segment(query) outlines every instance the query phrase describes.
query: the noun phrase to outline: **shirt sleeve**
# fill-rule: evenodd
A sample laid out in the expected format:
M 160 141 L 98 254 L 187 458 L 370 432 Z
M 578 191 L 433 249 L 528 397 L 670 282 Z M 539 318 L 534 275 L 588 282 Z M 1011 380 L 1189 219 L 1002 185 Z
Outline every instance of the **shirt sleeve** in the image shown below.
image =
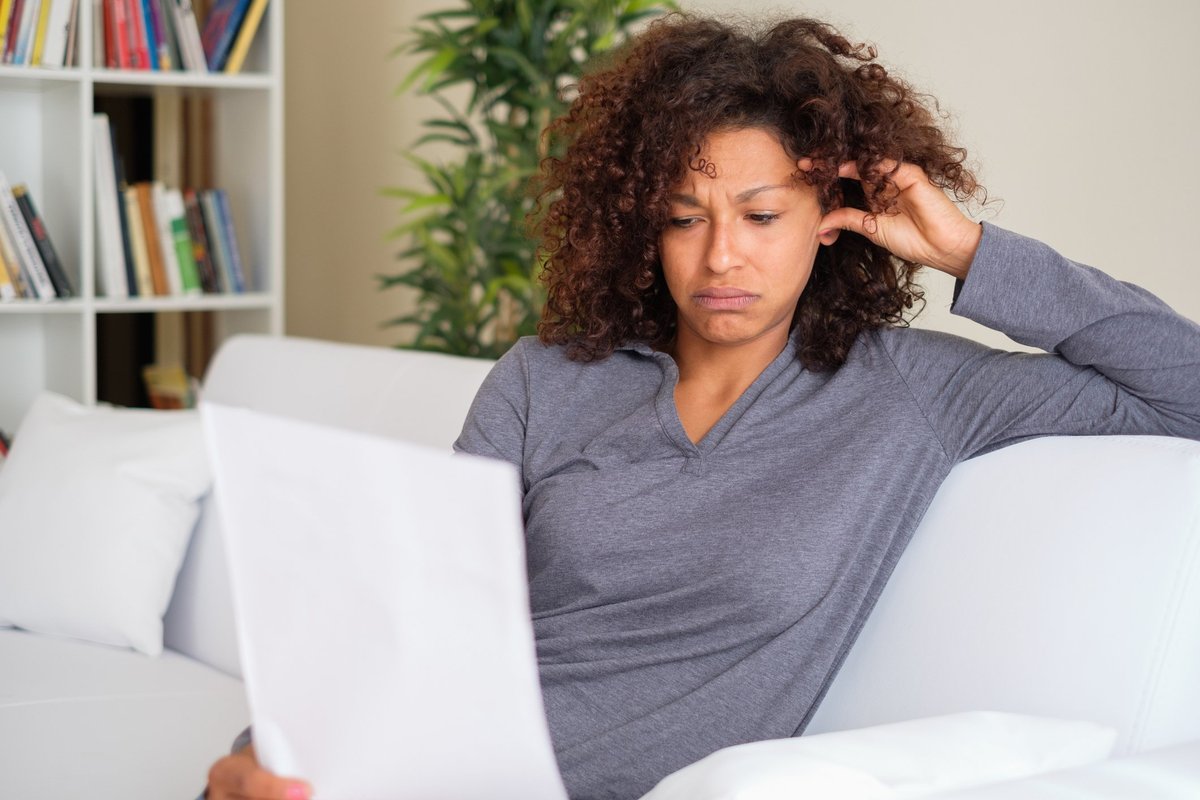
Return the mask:
M 1200 326 L 1176 313 L 1149 292 L 1062 257 L 1046 245 L 987 224 L 974 261 L 957 294 L 952 311 L 1004 333 L 1019 342 L 1047 351 L 1039 354 L 1003 352 L 958 337 L 926 331 L 910 331 L 917 336 L 882 336 L 883 344 L 952 462 L 1037 436 L 1054 435 L 1148 434 L 1200 438 Z
M 528 361 L 524 352 L 529 340 L 521 340 L 498 360 L 480 387 L 468 412 L 462 431 L 453 446 L 455 451 L 508 461 L 522 470 L 529 403 L 529 386 Z

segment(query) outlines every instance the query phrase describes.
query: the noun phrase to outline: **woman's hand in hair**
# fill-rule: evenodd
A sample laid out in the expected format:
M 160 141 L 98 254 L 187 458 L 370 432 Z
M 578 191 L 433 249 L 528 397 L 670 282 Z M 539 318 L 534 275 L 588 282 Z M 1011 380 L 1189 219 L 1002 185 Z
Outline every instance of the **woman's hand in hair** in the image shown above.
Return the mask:
M 309 800 L 313 790 L 306 782 L 277 776 L 263 769 L 257 761 L 252 744 L 216 762 L 209 772 L 208 785 L 204 797 L 208 800 Z
M 903 163 L 890 178 L 900 193 L 888 210 L 879 214 L 848 207 L 833 210 L 823 218 L 820 228 L 822 233 L 834 229 L 851 231 L 864 236 L 902 259 L 929 266 L 950 274 L 959 279 L 965 278 L 982 235 L 980 224 L 970 220 L 944 192 L 930 181 L 922 169 L 913 164 Z M 839 167 L 839 177 L 861 180 L 856 164 L 847 161 Z M 873 188 L 864 182 L 864 189 L 870 197 Z

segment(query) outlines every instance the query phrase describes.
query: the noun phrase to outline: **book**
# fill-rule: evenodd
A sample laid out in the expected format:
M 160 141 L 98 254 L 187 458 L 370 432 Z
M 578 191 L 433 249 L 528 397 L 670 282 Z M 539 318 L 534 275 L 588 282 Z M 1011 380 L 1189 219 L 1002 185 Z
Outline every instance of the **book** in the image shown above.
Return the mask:
M 17 256 L 17 249 L 8 233 L 8 226 L 0 218 L 0 256 L 4 261 L 8 276 L 18 297 L 26 297 L 36 300 L 37 294 L 33 287 L 25 278 L 25 272 L 20 267 L 20 260 Z
M 150 199 L 155 225 L 155 237 L 168 287 L 168 295 L 179 296 L 183 294 L 183 290 L 181 274 L 165 204 L 165 187 L 161 181 L 156 180 L 150 183 Z
M 0 0 L 0 60 L 3 60 L 1 55 L 5 52 L 8 39 L 8 30 L 13 8 L 13 0 Z
M 75 3 L 71 0 L 50 0 L 51 4 L 47 22 L 47 28 L 44 45 L 39 62 L 42 66 L 47 67 L 59 68 L 65 66 L 73 10 Z
M 5 301 L 15 299 L 19 296 L 17 290 L 10 272 L 7 260 L 2 249 L 0 249 L 0 301 Z
M 137 295 L 144 297 L 156 295 L 154 279 L 151 270 L 147 242 L 143 228 L 141 212 L 137 189 L 133 186 L 127 186 L 123 191 L 124 206 L 126 211 L 125 217 L 128 228 L 127 234 L 136 276 Z
M 142 0 L 127 0 L 126 13 L 133 69 L 142 70 L 153 69 L 153 59 L 152 52 L 148 38 L 148 33 Z
M 201 287 L 205 293 L 219 293 L 223 291 L 221 280 L 218 275 L 208 242 L 208 236 L 198 195 L 194 190 L 189 189 L 184 192 L 184 205 L 194 260 L 197 265 Z
M 74 290 L 63 264 L 54 247 L 44 221 L 38 212 L 35 204 L 25 185 L 17 184 L 12 187 L 12 192 L 33 237 L 36 246 L 53 284 L 56 295 L 61 298 L 67 298 L 74 295 Z
M 170 0 L 153 0 L 161 26 L 164 39 L 160 46 L 160 61 L 165 59 L 172 70 L 182 70 L 186 69 L 179 47 L 178 36 L 176 32 Z
M 6 24 L 6 30 L 5 47 L 3 53 L 3 63 L 12 63 L 20 30 L 20 25 L 23 14 L 23 8 L 26 0 L 13 0 L 9 18 Z
M 199 276 L 198 266 L 195 260 L 183 196 L 179 189 L 169 188 L 164 191 L 163 208 L 164 215 L 168 222 L 169 234 L 175 254 L 181 280 L 182 294 L 198 294 L 203 291 Z
M 129 296 L 123 240 L 123 227 L 119 210 L 121 198 L 119 191 L 110 123 L 107 114 L 99 113 L 93 115 L 96 248 L 98 266 L 97 281 L 99 292 L 105 296 L 113 298 L 124 298 Z
M 43 300 L 53 300 L 56 296 L 55 289 L 32 235 L 5 175 L 0 170 L 0 215 L 8 229 L 9 237 L 24 274 L 33 287 L 37 298 Z
M 31 65 L 40 65 L 45 44 L 46 33 L 52 4 L 52 0 L 41 0 L 30 48 L 29 58 L 27 63 Z
M 252 0 L 239 29 L 223 70 L 228 74 L 236 74 L 241 70 L 266 8 L 268 0 Z
M 215 0 L 205 21 L 201 37 L 206 57 L 206 61 L 209 71 L 218 72 L 223 69 L 239 27 L 251 0 Z
M 63 66 L 70 68 L 76 65 L 78 52 L 76 44 L 79 26 L 79 4 L 87 0 L 72 0 L 70 8 L 67 30 L 67 39 L 64 56 Z
M 111 42 L 115 58 L 110 58 L 110 66 L 120 69 L 128 69 L 134 67 L 134 57 L 130 37 L 130 23 L 127 17 L 129 7 L 128 0 L 105 0 L 108 11 L 107 19 L 109 20 Z
M 125 191 L 128 187 L 123 160 L 117 152 L 114 137 L 113 158 L 117 190 L 117 199 L 116 203 L 120 224 L 122 249 L 126 278 L 125 282 L 130 298 L 142 295 L 129 232 L 130 230 L 125 199 Z
M 163 22 L 157 0 L 142 0 L 147 24 L 147 38 L 150 44 L 151 64 L 153 69 L 163 71 L 172 70 L 169 49 L 169 42 L 163 27 Z
M 153 295 L 170 296 L 171 290 L 158 233 L 158 227 L 154 209 L 152 184 L 148 181 L 140 181 L 131 187 L 135 194 L 152 282 Z
M 23 65 L 27 64 L 41 3 L 41 0 L 24 0 L 21 13 L 20 24 L 17 37 L 16 48 L 11 62 L 15 65 Z
M 199 193 L 199 197 L 205 228 L 208 233 L 208 243 L 217 274 L 223 291 L 227 293 L 237 293 L 239 289 L 235 280 L 222 222 L 220 209 L 214 190 L 205 190 Z
M 249 284 L 241 256 L 241 251 L 233 222 L 233 217 L 227 192 L 219 188 L 212 191 L 215 196 L 220 215 L 222 230 L 221 238 L 227 250 L 234 281 L 234 290 L 240 294 L 249 290 Z
M 171 7 L 176 31 L 181 58 L 188 71 L 197 72 L 207 72 L 207 65 L 196 17 L 191 0 L 166 0 Z

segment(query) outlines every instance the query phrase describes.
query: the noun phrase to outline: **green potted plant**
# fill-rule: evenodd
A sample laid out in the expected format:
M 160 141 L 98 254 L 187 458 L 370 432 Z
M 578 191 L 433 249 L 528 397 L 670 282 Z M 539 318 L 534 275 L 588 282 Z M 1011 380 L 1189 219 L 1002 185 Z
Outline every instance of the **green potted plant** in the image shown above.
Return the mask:
M 593 57 L 622 43 L 639 21 L 675 8 L 674 0 L 465 0 L 464 6 L 422 16 L 398 51 L 423 57 L 397 90 L 433 97 L 446 114 L 422 122 L 427 131 L 413 146 L 435 142 L 450 146 L 458 157 L 437 162 L 408 154 L 425 179 L 426 189 L 392 188 L 384 193 L 403 200 L 402 221 L 391 233 L 407 243 L 398 256 L 403 265 L 399 273 L 379 276 L 381 289 L 404 285 L 416 291 L 416 310 L 384 324 L 416 328 L 409 347 L 479 357 L 497 358 L 521 336 L 535 333 L 543 301 L 535 243 L 526 234 L 526 220 L 535 205 L 527 187 L 546 151 L 540 131 L 567 108 L 567 92 Z M 466 86 L 469 98 L 459 107 L 446 98 L 446 89 Z

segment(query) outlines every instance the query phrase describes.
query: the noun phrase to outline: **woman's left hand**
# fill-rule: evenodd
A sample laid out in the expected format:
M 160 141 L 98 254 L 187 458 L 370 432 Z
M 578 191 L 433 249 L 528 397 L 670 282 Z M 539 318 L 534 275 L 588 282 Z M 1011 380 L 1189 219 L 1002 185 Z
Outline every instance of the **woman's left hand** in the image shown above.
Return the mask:
M 874 213 L 847 207 L 836 209 L 825 215 L 819 228 L 823 232 L 833 229 L 849 230 L 864 236 L 902 259 L 932 267 L 961 279 L 965 278 L 982 235 L 982 227 L 964 215 L 943 191 L 932 183 L 921 168 L 913 164 L 903 163 L 891 178 L 900 193 L 892 209 L 885 213 Z M 839 177 L 861 180 L 856 163 L 846 162 L 839 167 Z

